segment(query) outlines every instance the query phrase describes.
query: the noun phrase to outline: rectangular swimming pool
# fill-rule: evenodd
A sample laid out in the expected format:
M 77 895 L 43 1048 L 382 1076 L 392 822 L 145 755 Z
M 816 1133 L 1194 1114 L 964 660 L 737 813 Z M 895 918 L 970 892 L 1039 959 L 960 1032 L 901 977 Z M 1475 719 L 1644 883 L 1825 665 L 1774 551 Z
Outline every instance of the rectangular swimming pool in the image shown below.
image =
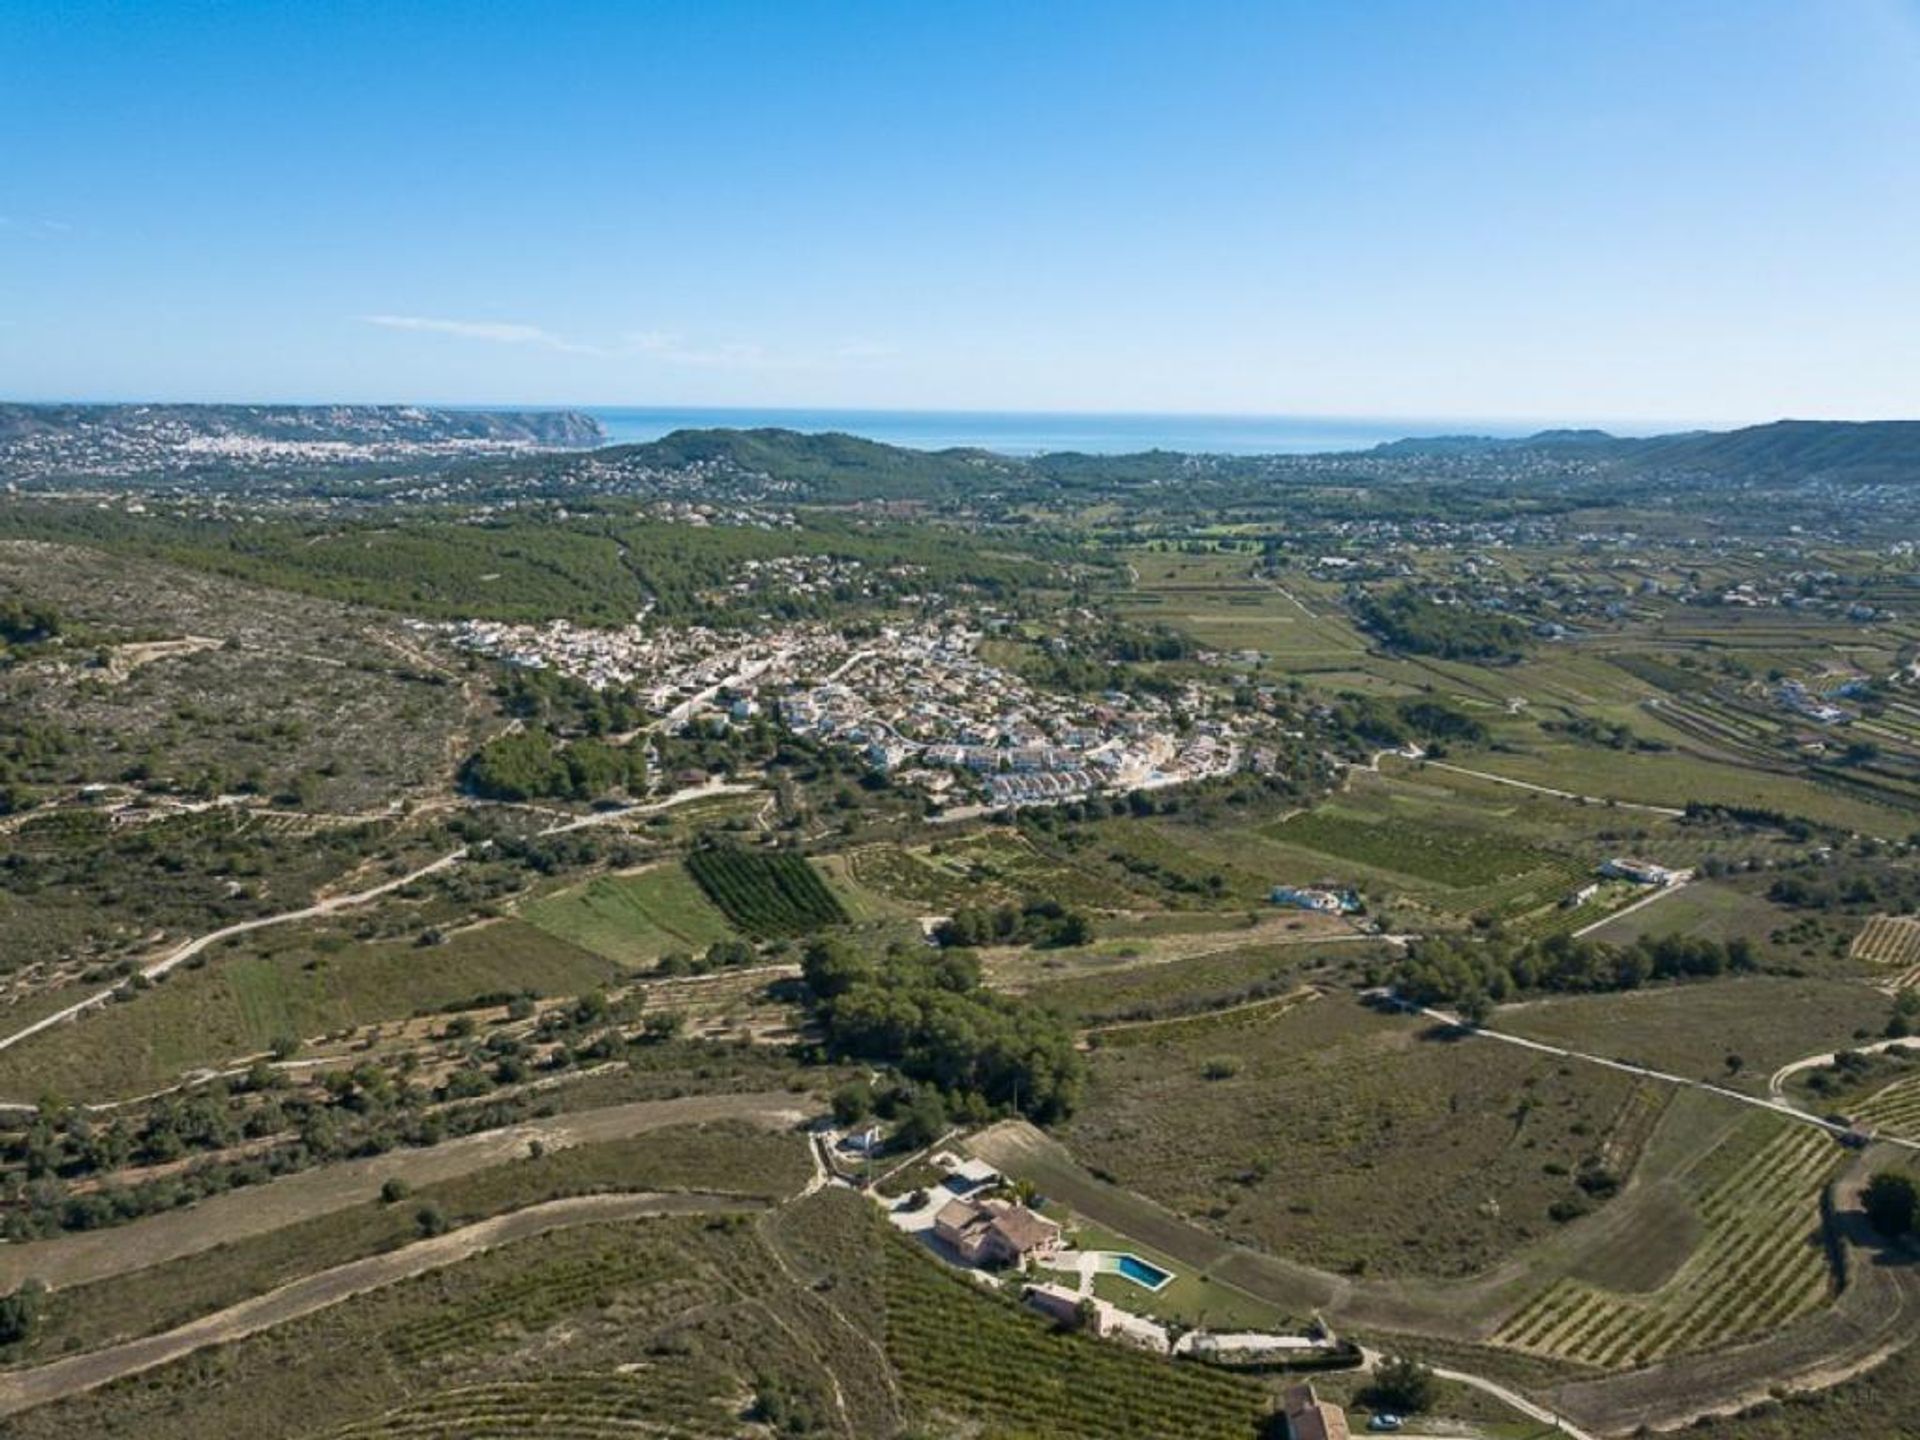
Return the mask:
M 1114 1269 L 1123 1276 L 1150 1291 L 1158 1291 L 1172 1280 L 1172 1274 L 1131 1254 L 1120 1254 L 1113 1257 Z

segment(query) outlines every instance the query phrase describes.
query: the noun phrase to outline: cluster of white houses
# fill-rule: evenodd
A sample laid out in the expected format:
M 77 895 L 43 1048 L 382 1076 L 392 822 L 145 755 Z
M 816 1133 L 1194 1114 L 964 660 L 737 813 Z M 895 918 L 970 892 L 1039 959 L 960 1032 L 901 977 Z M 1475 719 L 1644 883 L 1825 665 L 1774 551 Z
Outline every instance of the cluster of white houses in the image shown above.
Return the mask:
M 669 727 L 703 718 L 726 724 L 772 708 L 794 733 L 857 750 L 874 768 L 938 794 L 971 776 L 965 788 L 995 806 L 1055 803 L 1102 791 L 1125 793 L 1225 774 L 1238 767 L 1245 748 L 1232 720 L 1211 714 L 1212 702 L 1199 686 L 1177 700 L 1113 691 L 1089 698 L 1044 692 L 979 656 L 984 633 L 955 616 L 918 625 L 885 627 L 872 638 L 853 638 L 832 624 L 796 623 L 753 632 L 647 624 L 644 611 L 628 627 L 594 628 L 559 620 L 537 625 L 471 620 L 439 628 L 459 647 L 525 668 L 555 670 L 598 688 L 631 687 Z

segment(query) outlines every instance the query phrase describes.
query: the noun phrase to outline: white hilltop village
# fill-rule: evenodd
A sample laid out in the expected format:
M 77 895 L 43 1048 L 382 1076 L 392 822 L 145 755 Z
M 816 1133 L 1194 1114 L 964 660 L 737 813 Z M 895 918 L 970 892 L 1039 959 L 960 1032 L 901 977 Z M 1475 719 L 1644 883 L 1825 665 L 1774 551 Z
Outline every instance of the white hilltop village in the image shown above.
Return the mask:
M 937 619 L 879 627 L 876 633 L 851 637 L 832 623 L 796 622 L 750 631 L 649 623 L 644 609 L 627 627 L 593 628 L 558 620 L 535 625 L 471 620 L 450 623 L 412 622 L 420 631 L 440 634 L 462 649 L 512 665 L 557 671 L 599 689 L 632 688 L 668 731 L 699 723 L 728 725 L 768 715 L 802 736 L 856 750 L 877 770 L 925 791 L 955 817 L 987 808 L 1055 804 L 1094 794 L 1149 790 L 1229 773 L 1241 764 L 1246 741 L 1206 688 L 1196 684 L 1172 699 L 1112 691 L 1085 697 L 1043 692 L 980 657 L 980 644 L 999 619 L 989 612 L 954 610 Z

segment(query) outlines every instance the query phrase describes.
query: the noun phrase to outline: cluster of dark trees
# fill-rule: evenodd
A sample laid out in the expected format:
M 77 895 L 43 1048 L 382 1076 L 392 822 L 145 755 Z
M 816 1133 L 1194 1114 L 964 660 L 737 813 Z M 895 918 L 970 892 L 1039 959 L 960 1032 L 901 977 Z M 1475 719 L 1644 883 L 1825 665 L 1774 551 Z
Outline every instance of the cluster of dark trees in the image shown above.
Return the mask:
M 1437 937 L 1413 943 L 1394 969 L 1390 980 L 1399 996 L 1420 1004 L 1456 1003 L 1472 1019 L 1488 1006 L 1534 993 L 1575 993 L 1632 990 L 1648 982 L 1708 977 L 1754 970 L 1758 963 L 1752 945 L 1742 937 L 1723 942 L 1681 935 L 1642 938 L 1624 947 L 1558 935 L 1535 941 L 1471 940 Z
M 45 781 L 54 778 L 56 763 L 73 749 L 73 738 L 58 726 L 11 716 L 10 721 L 0 733 L 0 816 L 31 808 L 37 799 L 27 785 L 36 780 Z M 4 647 L 0 647 L 0 667 L 5 665 Z
M 1488 739 L 1488 730 L 1478 719 L 1455 705 L 1430 697 L 1419 696 L 1393 700 L 1351 692 L 1343 694 L 1331 717 L 1335 729 L 1367 745 L 1402 746 L 1413 740 L 1425 741 L 1431 748 L 1450 743 L 1477 743 Z
M 598 689 L 576 678 L 551 670 L 537 670 L 508 666 L 495 691 L 504 712 L 523 721 L 571 733 L 595 736 L 628 732 L 643 724 L 649 715 L 638 694 L 631 687 Z
M 24 502 L 0 512 L 0 536 L 77 542 L 302 593 L 419 616 L 543 622 L 559 617 L 596 624 L 625 625 L 648 600 L 661 618 L 711 624 L 754 623 L 762 613 L 831 614 L 839 603 L 866 607 L 895 593 L 967 590 L 989 596 L 1012 595 L 1039 585 L 1050 574 L 1038 536 L 1000 535 L 992 546 L 953 543 L 951 531 L 902 523 L 878 527 L 866 519 L 814 514 L 791 529 L 719 524 L 703 527 L 661 524 L 633 498 L 575 499 L 562 508 L 533 505 L 482 521 L 389 503 L 365 521 L 268 519 L 246 525 L 157 508 L 137 518 L 87 505 Z M 834 597 L 771 593 L 726 594 L 747 559 L 770 560 L 798 553 L 860 561 L 867 583 Z M 574 463 L 551 457 L 526 461 L 529 470 Z M 709 476 L 700 498 L 712 498 Z
M 1409 583 L 1380 593 L 1359 593 L 1352 602 L 1357 618 L 1391 647 L 1410 653 L 1473 661 L 1517 658 L 1527 639 L 1526 626 L 1508 616 L 1482 611 L 1463 604 L 1443 604 L 1426 596 Z
M 114 829 L 103 809 L 60 809 L 32 816 L 0 846 L 0 895 L 23 902 L 11 910 L 6 924 L 17 928 L 18 943 L 0 945 L 0 972 L 35 959 L 68 956 L 92 960 L 138 946 L 138 936 L 158 927 L 190 933 L 267 912 L 276 905 L 269 883 L 283 876 L 313 876 L 346 868 L 379 851 L 386 838 L 376 825 L 356 825 L 299 836 L 236 831 L 230 816 L 213 811 Z M 37 906 L 44 910 L 45 929 L 29 944 Z
M 1920 904 L 1920 871 L 1866 861 L 1843 860 L 1780 874 L 1769 887 L 1768 899 L 1793 909 L 1826 911 L 1835 909 L 1868 910 L 1910 913 Z
M 38 1325 L 42 1303 L 46 1290 L 45 1284 L 30 1277 L 11 1293 L 0 1299 L 0 1348 L 20 1344 L 32 1337 Z
M 759 960 L 760 952 L 751 942 L 735 939 L 723 939 L 712 943 L 704 953 L 697 956 L 685 951 L 669 952 L 658 961 L 655 968 L 658 974 L 669 977 L 703 975 L 726 969 L 749 967 Z
M 1095 936 L 1091 919 L 1084 913 L 1064 906 L 1055 900 L 1032 900 L 1018 907 L 1008 903 L 994 908 L 968 908 L 959 910 L 936 927 L 933 938 L 943 947 L 972 947 L 988 945 L 1028 945 L 1048 948 L 1089 944 Z
M 1606 722 L 1589 716 L 1579 716 L 1563 721 L 1547 720 L 1541 722 L 1541 728 L 1548 733 L 1564 734 L 1579 740 L 1617 750 L 1655 752 L 1671 749 L 1665 742 L 1640 737 L 1627 724 Z
M 558 747 L 545 730 L 530 728 L 507 733 L 486 743 L 467 760 L 461 771 L 461 782 L 475 795 L 497 800 L 521 802 L 537 799 L 561 799 L 585 802 L 644 789 L 646 771 L 643 747 L 637 742 L 618 747 L 596 739 L 581 739 Z
M 831 1054 L 895 1066 L 904 1076 L 936 1088 L 955 1111 L 970 1118 L 1017 1112 L 1044 1124 L 1071 1112 L 1081 1089 L 1084 1066 L 1069 1028 L 1051 1012 L 995 994 L 982 986 L 978 961 L 965 950 L 949 949 L 935 953 L 898 946 L 875 958 L 835 938 L 821 938 L 807 946 L 802 967 L 808 995 Z
M 31 645 L 51 639 L 61 632 L 61 619 L 54 607 L 20 597 L 0 598 L 0 655 L 4 655 L 5 647 Z
M 1803 842 L 1811 838 L 1817 828 L 1813 822 L 1772 808 L 1752 806 L 1713 804 L 1691 799 L 1685 804 L 1685 822 L 1706 824 L 1730 822 L 1754 828 L 1779 830 L 1791 840 Z
M 1870 1222 L 1886 1238 L 1899 1240 L 1913 1233 L 1920 1218 L 1920 1188 L 1911 1175 L 1900 1171 L 1881 1171 L 1872 1176 L 1862 1195 L 1863 1206 Z

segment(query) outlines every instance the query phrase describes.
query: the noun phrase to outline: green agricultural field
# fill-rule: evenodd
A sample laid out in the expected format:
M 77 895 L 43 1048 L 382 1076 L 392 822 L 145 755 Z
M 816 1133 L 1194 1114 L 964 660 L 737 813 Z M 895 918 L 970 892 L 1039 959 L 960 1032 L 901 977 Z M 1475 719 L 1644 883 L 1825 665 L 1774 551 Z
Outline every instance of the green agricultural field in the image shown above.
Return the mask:
M 1098 908 L 1119 907 L 1137 903 L 1139 898 L 1125 885 L 1069 857 L 1047 853 L 1014 829 L 991 828 L 910 848 L 891 845 L 868 846 L 849 852 L 845 861 L 851 881 L 896 913 L 947 914 L 962 907 L 981 907 L 1034 899 L 1053 899 L 1064 904 Z
M 1629 944 L 1644 936 L 1679 934 L 1722 941 L 1744 938 L 1765 949 L 1773 932 L 1797 918 L 1766 899 L 1749 884 L 1726 881 L 1703 880 L 1663 895 L 1657 900 L 1595 929 L 1588 938 L 1612 944 Z
M 919 1409 L 987 1422 L 996 1432 L 1045 1434 L 1071 1440 L 1158 1440 L 1175 1435 L 1200 1440 L 1250 1440 L 1271 1404 L 1257 1383 L 1209 1370 L 1127 1353 L 1126 1348 L 1059 1333 L 1006 1300 L 982 1296 L 977 1287 L 900 1244 L 890 1245 L 885 1270 L 887 1310 L 886 1349 L 909 1396 Z
M 1571 1278 L 1552 1285 L 1513 1314 L 1494 1337 L 1496 1342 L 1539 1355 L 1613 1368 L 1645 1365 L 1672 1354 L 1727 1344 L 1749 1335 L 1766 1333 L 1819 1306 L 1834 1288 L 1830 1265 L 1820 1234 L 1819 1191 L 1844 1154 L 1830 1136 L 1812 1127 L 1756 1114 L 1701 1164 L 1688 1195 L 1704 1236 L 1676 1273 L 1649 1294 L 1627 1295 Z
M 521 918 L 545 932 L 621 964 L 640 967 L 673 950 L 700 952 L 716 941 L 733 937 L 735 930 L 679 864 L 670 862 L 629 874 L 598 877 L 581 886 L 569 887 L 521 907 Z
M 1457 1276 L 1479 1271 L 1555 1228 L 1548 1208 L 1580 1194 L 1570 1177 L 1586 1159 L 1603 1155 L 1616 1124 L 1629 1124 L 1632 1081 L 1595 1067 L 1575 1067 L 1511 1047 L 1448 1040 L 1417 1021 L 1377 1014 L 1339 995 L 1283 1008 L 1267 1023 L 1155 1025 L 1146 1042 L 1095 1049 L 1086 1098 L 1061 1136 L 1081 1162 L 1185 1215 L 1201 1218 L 1230 1238 L 1334 1270 L 1364 1267 L 1369 1274 Z M 1633 1157 L 1621 1154 L 1614 1162 L 1623 1173 Z
M 1303 603 L 1289 590 L 1255 579 L 1250 573 L 1255 556 L 1136 551 L 1127 556 L 1138 578 L 1134 587 L 1116 598 L 1115 607 L 1122 616 L 1144 623 L 1163 624 L 1185 632 L 1201 644 L 1224 650 L 1260 650 L 1276 669 L 1289 671 L 1352 664 L 1364 655 L 1367 643 L 1338 607 Z
M 852 882 L 885 903 L 908 907 L 919 913 L 948 913 L 965 905 L 1012 899 L 1012 893 L 983 877 L 974 878 L 962 862 L 943 863 L 944 846 L 937 844 L 929 854 L 893 845 L 863 847 L 843 857 Z
M 44 1440 L 136 1431 L 152 1440 L 195 1440 L 209 1434 L 302 1434 L 356 1440 L 393 1435 L 465 1440 L 526 1435 L 600 1437 L 653 1433 L 721 1440 L 764 1431 L 750 1414 L 782 1415 L 780 1434 L 1049 1434 L 1073 1440 L 1254 1439 L 1271 1403 L 1262 1384 L 1058 1331 L 1038 1316 L 953 1274 L 887 1231 L 869 1204 L 848 1192 L 828 1192 L 769 1211 L 589 1224 L 525 1239 L 73 1399 L 8 1418 L 9 1435 Z
M 1920 1142 L 1920 1075 L 1897 1080 L 1881 1089 L 1860 1104 L 1850 1107 L 1851 1118 L 1878 1134 L 1886 1134 Z
M 958 879 L 1014 899 L 1052 899 L 1066 905 L 1088 907 L 1124 907 L 1139 900 L 1130 889 L 1066 855 L 1050 853 L 1015 831 L 990 829 L 930 847 L 924 858 Z
M 764 937 L 797 935 L 848 920 L 848 916 L 807 859 L 799 854 L 718 847 L 693 851 L 685 861 L 688 873 L 728 920 L 748 934 Z
M 336 1029 L 390 1021 L 484 996 L 531 991 L 544 995 L 575 995 L 618 978 L 619 966 L 518 920 L 503 920 L 456 932 L 442 944 L 424 946 L 408 941 L 317 946 L 283 938 L 259 952 L 214 948 L 204 966 L 176 971 L 161 984 L 0 1053 L 0 1096 L 32 1098 L 48 1093 L 88 1101 L 142 1093 L 175 1081 L 187 1070 L 227 1064 L 265 1051 L 278 1035 L 310 1038 Z
M 1636 753 L 1539 737 L 1522 749 L 1477 752 L 1461 763 L 1512 778 L 1608 799 L 1680 807 L 1691 801 L 1768 809 L 1874 835 L 1902 836 L 1912 832 L 1914 812 L 1855 797 L 1796 774 L 1771 774 L 1745 765 L 1718 762 L 1687 753 Z
M 1411 826 L 1328 806 L 1293 817 L 1269 829 L 1268 833 L 1283 843 L 1453 889 L 1488 887 L 1525 876 L 1530 872 L 1563 864 L 1560 857 L 1491 836 Z

